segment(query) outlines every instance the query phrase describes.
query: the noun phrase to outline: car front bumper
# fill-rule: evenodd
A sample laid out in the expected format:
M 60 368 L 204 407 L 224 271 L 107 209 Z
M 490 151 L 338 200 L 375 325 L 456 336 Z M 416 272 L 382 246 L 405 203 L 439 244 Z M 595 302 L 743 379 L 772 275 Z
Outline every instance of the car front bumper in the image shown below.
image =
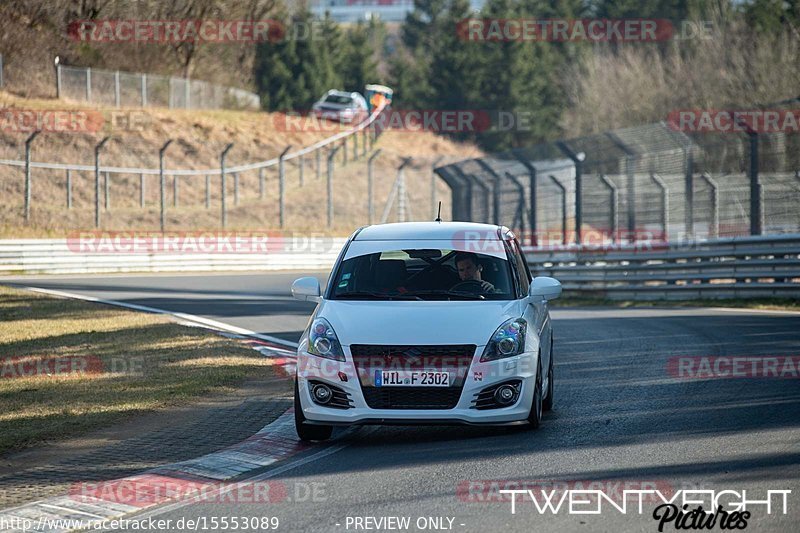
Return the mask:
M 535 352 L 524 353 L 514 357 L 488 362 L 479 362 L 479 355 L 475 356 L 466 374 L 458 402 L 453 409 L 375 409 L 368 407 L 357 372 L 348 354 L 345 362 L 334 361 L 317 357 L 301 351 L 298 355 L 298 388 L 300 403 L 306 420 L 310 423 L 337 425 L 364 424 L 482 424 L 499 425 L 525 421 L 529 415 L 535 384 L 535 377 L 538 360 Z M 484 389 L 511 380 L 521 380 L 521 387 L 518 399 L 512 406 L 480 410 L 472 407 L 476 395 Z M 348 394 L 353 406 L 348 409 L 328 407 L 316 404 L 311 398 L 309 380 L 322 382 L 340 389 Z M 483 353 L 483 345 L 475 353 Z M 340 373 L 346 377 L 347 381 L 341 380 Z

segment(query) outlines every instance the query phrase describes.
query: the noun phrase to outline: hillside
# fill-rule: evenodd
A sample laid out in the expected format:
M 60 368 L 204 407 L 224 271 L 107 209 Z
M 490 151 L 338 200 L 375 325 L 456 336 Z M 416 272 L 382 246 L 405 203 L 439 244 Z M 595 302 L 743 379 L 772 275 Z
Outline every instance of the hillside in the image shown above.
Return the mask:
M 89 133 L 42 133 L 32 144 L 32 161 L 93 165 L 94 145 L 105 135 L 113 136 L 102 152 L 102 165 L 158 168 L 158 150 L 168 138 L 174 141 L 166 153 L 165 168 L 219 169 L 219 154 L 229 142 L 235 143 L 226 163 L 230 166 L 269 159 L 278 156 L 288 144 L 299 149 L 332 134 L 323 132 L 282 132 L 285 116 L 258 112 L 93 108 L 90 113 L 101 113 L 104 120 L 100 131 Z M 31 224 L 23 225 L 24 173 L 21 168 L 0 165 L 0 237 L 62 235 L 72 230 L 93 228 L 94 182 L 93 172 L 73 173 L 73 209 L 66 209 L 65 171 L 33 169 L 32 178 Z M 400 161 L 407 156 L 415 158 L 406 175 L 413 219 L 430 218 L 430 165 L 441 156 L 450 162 L 481 155 L 473 145 L 455 143 L 429 133 L 389 132 L 384 133 L 375 147 L 383 150 L 375 165 L 375 213 L 380 218 Z M 110 211 L 102 213 L 103 230 L 158 230 L 159 222 L 158 176 L 146 176 L 146 209 L 139 208 L 139 175 L 112 175 Z M 278 189 L 277 168 L 266 172 L 266 198 L 260 200 L 257 171 L 240 173 L 240 205 L 234 205 L 233 178 L 227 180 L 228 229 L 278 229 Z M 314 158 L 308 158 L 305 167 L 305 185 L 300 187 L 296 162 L 287 166 L 286 229 L 327 232 L 325 166 L 323 157 L 322 180 L 315 180 Z M 179 207 L 172 207 L 172 178 L 167 176 L 167 230 L 219 229 L 219 176 L 212 177 L 210 210 L 205 209 L 205 177 L 182 177 L 179 181 Z M 344 167 L 338 157 L 334 191 L 334 234 L 345 234 L 367 221 L 367 190 L 366 159 L 352 160 Z M 0 106 L 5 114 L 0 134 L 0 159 L 24 160 L 25 132 L 15 131 L 9 110 L 80 110 L 86 108 L 53 100 L 26 99 L 0 92 Z M 450 197 L 449 189 L 441 182 L 437 193 L 444 204 L 444 214 L 449 213 Z

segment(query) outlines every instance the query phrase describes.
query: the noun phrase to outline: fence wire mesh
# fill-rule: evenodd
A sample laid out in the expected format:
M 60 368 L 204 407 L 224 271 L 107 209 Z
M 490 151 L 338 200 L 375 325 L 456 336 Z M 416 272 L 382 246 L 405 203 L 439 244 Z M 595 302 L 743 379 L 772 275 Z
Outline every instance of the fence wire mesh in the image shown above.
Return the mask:
M 192 109 L 258 109 L 260 104 L 258 96 L 251 92 L 236 88 L 217 85 L 199 80 L 87 68 L 71 67 L 58 65 L 59 94 L 63 98 L 78 101 L 83 101 L 110 106 L 127 107 L 142 107 L 151 106 Z
M 536 245 L 608 242 L 624 243 L 647 240 L 681 241 L 735 236 L 800 232 L 800 140 L 798 135 L 779 133 L 683 133 L 662 122 L 522 148 L 436 168 L 436 173 L 451 187 L 453 220 L 503 224 L 514 229 L 526 244 Z M 786 106 L 800 102 L 795 100 L 780 104 Z

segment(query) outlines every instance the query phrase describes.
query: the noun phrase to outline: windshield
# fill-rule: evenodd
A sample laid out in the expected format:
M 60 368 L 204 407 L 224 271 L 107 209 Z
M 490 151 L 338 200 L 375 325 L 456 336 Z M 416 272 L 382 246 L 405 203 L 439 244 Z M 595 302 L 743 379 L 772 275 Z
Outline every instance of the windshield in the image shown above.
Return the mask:
M 352 102 L 352 98 L 350 96 L 336 95 L 328 95 L 325 99 L 325 103 L 329 103 L 343 105 L 349 104 Z
M 430 249 L 410 249 L 377 252 L 350 258 L 342 262 L 332 286 L 331 299 L 374 300 L 506 300 L 513 299 L 513 287 L 510 267 L 506 259 L 494 256 L 450 250 Z

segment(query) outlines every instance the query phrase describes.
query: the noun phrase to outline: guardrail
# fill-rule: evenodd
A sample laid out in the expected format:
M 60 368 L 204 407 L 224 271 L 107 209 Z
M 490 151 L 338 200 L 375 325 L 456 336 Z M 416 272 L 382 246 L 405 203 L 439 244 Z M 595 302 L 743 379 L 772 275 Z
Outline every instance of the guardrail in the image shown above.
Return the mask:
M 660 243 L 620 246 L 598 249 L 574 246 L 547 248 L 523 248 L 534 275 L 553 276 L 562 282 L 566 296 L 595 297 L 630 300 L 663 300 L 741 298 L 800 298 L 800 233 L 766 238 L 743 237 L 702 242 L 674 244 Z M 184 253 L 107 251 L 82 252 L 66 239 L 30 240 L 0 240 L 0 275 L 196 271 L 317 270 L 331 269 L 346 238 L 323 238 L 310 241 L 288 239 L 262 253 Z
M 109 252 L 79 252 L 66 239 L 0 240 L 0 275 L 64 274 L 150 272 L 294 270 L 323 270 L 331 268 L 345 242 L 346 238 L 327 238 L 317 240 L 312 243 L 300 240 L 296 242 L 289 240 L 278 249 L 261 253 L 219 253 Z
M 741 237 L 689 243 L 655 243 L 597 248 L 573 246 L 542 248 L 525 247 L 525 253 L 534 275 L 554 276 L 562 282 L 565 293 L 583 297 L 596 297 L 620 300 L 666 300 L 734 298 L 800 298 L 800 233 L 766 237 Z

